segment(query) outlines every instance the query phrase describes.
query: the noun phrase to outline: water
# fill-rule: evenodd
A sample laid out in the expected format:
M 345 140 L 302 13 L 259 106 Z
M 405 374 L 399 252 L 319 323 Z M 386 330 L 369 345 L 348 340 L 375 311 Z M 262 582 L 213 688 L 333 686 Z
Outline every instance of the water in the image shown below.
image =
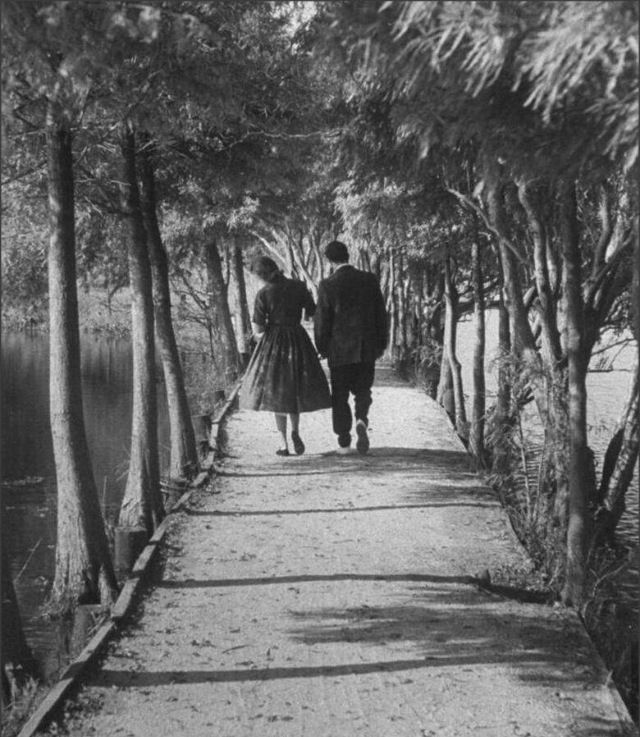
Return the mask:
M 53 576 L 56 533 L 56 485 L 52 442 L 49 429 L 48 354 L 48 337 L 35 333 L 8 333 L 2 335 L 1 372 L 2 427 L 1 442 L 2 499 L 3 503 L 2 532 L 9 566 L 14 579 L 26 636 L 47 677 L 53 677 L 68 660 L 68 631 L 57 623 L 45 623 L 38 615 Z M 104 515 L 109 522 L 113 522 L 124 492 L 130 440 L 132 389 L 132 352 L 129 340 L 83 335 L 82 340 L 82 378 L 85 424 L 95 478 Z M 159 384 L 158 399 L 158 433 L 161 452 L 161 468 L 168 466 L 168 422 L 165 397 Z

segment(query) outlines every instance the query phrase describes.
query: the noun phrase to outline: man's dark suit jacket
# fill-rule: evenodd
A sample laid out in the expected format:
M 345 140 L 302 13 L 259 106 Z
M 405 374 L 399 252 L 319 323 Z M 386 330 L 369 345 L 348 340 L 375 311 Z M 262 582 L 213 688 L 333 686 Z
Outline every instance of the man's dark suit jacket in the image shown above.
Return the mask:
M 314 336 L 318 352 L 328 359 L 329 367 L 366 362 L 373 362 L 383 354 L 388 342 L 387 316 L 384 301 L 377 278 L 371 273 L 359 270 L 349 264 L 339 268 L 328 278 L 320 282 L 314 324 Z

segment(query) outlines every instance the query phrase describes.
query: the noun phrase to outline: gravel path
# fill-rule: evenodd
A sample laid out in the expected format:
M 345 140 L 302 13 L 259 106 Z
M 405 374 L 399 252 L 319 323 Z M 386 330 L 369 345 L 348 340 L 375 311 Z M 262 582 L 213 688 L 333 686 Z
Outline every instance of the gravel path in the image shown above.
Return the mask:
M 196 495 L 187 514 L 177 517 L 168 540 L 162 579 L 147 593 L 135 622 L 126 629 L 90 680 L 81 697 L 85 707 L 68 725 L 71 735 L 109 737 L 405 737 L 600 737 L 625 734 L 619 697 L 607 687 L 599 660 L 573 613 L 537 604 L 523 603 L 479 589 L 470 578 L 480 572 L 528 565 L 492 492 L 479 481 L 438 407 L 416 389 L 387 384 L 374 388 L 370 455 L 336 456 L 328 411 L 303 416 L 301 433 L 308 447 L 304 456 L 279 459 L 274 453 L 278 441 L 271 415 L 240 411 L 228 421 L 228 455 L 213 488 Z

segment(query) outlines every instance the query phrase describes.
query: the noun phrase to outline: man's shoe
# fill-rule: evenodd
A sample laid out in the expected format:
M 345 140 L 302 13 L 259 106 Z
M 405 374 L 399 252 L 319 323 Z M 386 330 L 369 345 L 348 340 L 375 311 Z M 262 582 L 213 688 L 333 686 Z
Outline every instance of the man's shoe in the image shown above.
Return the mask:
M 365 454 L 369 451 L 370 444 L 367 432 L 367 426 L 363 420 L 358 420 L 356 423 L 355 429 L 357 437 L 356 446 L 357 451 L 361 454 Z

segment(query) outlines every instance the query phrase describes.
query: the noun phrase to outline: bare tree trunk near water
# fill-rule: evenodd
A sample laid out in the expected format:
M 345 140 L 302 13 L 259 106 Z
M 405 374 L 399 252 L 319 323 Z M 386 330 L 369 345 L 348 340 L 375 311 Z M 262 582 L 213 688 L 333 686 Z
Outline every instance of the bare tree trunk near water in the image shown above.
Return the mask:
M 144 527 L 150 535 L 163 519 L 164 511 L 161 497 L 157 429 L 157 407 L 154 335 L 154 317 L 151 268 L 147 246 L 147 239 L 142 216 L 137 179 L 134 131 L 129 123 L 124 123 L 122 132 L 121 147 L 123 162 L 123 173 L 121 187 L 121 205 L 128 224 L 128 257 L 130 280 L 133 360 L 133 395 L 131 439 L 129 468 L 124 496 L 119 515 L 119 525 L 129 527 Z
M 145 137 L 145 145 L 140 152 L 142 192 L 141 202 L 153 282 L 153 299 L 155 314 L 155 333 L 160 351 L 165 381 L 170 428 L 170 459 L 169 474 L 171 478 L 190 477 L 194 475 L 198 467 L 198 459 L 194 431 L 184 381 L 183 372 L 173 326 L 167 257 L 162 241 L 157 218 L 156 205 L 155 182 L 149 139 Z
M 84 423 L 81 378 L 79 322 L 76 279 L 74 179 L 73 175 L 72 136 L 69 125 L 57 102 L 50 102 L 47 117 L 46 130 L 50 235 L 48 259 L 50 343 L 50 418 L 58 495 L 55 575 L 50 596 L 50 604 L 53 609 L 72 607 L 75 603 L 110 603 L 114 597 L 117 586 L 89 454 Z

